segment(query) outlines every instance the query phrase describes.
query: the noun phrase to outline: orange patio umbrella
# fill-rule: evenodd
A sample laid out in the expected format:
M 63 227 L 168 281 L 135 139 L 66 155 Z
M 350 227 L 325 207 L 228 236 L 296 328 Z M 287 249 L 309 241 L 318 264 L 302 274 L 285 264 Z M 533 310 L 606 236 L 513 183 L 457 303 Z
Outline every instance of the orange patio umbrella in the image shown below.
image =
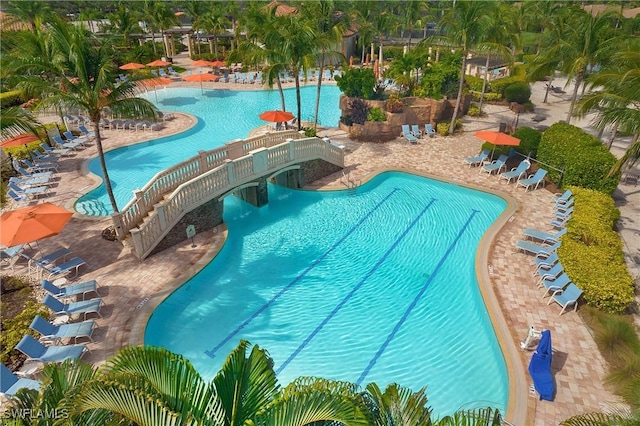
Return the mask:
M 501 132 L 491 131 L 476 131 L 473 135 L 483 140 L 492 144 L 493 148 L 491 157 L 493 158 L 493 153 L 496 145 L 515 146 L 519 146 L 521 140 L 512 136 Z
M 8 247 L 31 242 L 58 234 L 72 217 L 73 213 L 61 207 L 47 202 L 40 204 L 6 212 L 0 216 L 0 224 L 2 231 L 0 238 L 0 243 Z
M 223 61 L 216 60 L 216 61 L 211 62 L 211 66 L 214 67 L 223 67 L 227 64 Z
M 21 146 L 41 139 L 39 137 L 32 134 L 23 134 L 18 136 L 17 136 L 0 141 L 0 147 L 5 148 Z
M 219 79 L 219 77 L 215 75 L 206 73 L 202 74 L 193 74 L 182 77 L 184 81 L 193 82 L 200 82 L 201 88 L 202 94 L 203 92 L 203 87 L 202 85 L 203 81 L 215 81 Z
M 274 122 L 286 122 L 290 120 L 294 117 L 293 113 L 284 111 L 274 110 L 272 111 L 266 111 L 259 115 L 259 118 L 265 121 Z
M 145 65 L 140 63 L 130 62 L 119 67 L 119 69 L 124 70 L 132 70 L 145 68 Z
M 147 64 L 147 66 L 152 67 L 160 67 L 172 65 L 172 63 L 171 62 L 163 61 L 159 59 L 157 60 L 156 60 Z
M 213 66 L 213 62 L 208 61 L 204 60 L 195 60 L 197 61 L 193 61 L 191 65 L 193 66 L 200 67 L 209 67 Z

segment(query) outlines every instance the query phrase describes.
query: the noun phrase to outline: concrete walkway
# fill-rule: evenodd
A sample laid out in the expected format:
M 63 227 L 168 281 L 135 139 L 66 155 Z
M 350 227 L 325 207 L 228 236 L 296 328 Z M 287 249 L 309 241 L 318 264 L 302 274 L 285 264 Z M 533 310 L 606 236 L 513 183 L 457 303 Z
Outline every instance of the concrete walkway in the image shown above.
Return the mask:
M 488 106 L 489 117 L 481 120 L 465 120 L 465 133 L 455 137 L 424 139 L 417 145 L 411 145 L 400 139 L 384 144 L 351 142 L 339 129 L 329 129 L 321 133 L 346 146 L 346 170 L 353 178 L 364 181 L 379 171 L 389 169 L 405 170 L 506 193 L 518 200 L 519 208 L 491 246 L 488 269 L 513 341 L 517 343 L 524 339 L 529 326 L 552 330 L 555 352 L 553 370 L 558 391 L 554 402 L 539 401 L 532 393 L 527 404 L 531 414 L 531 425 L 553 425 L 573 415 L 617 407 L 621 402 L 603 384 L 606 367 L 587 328 L 576 313 L 570 312 L 560 317 L 558 305 L 548 305 L 535 285 L 530 256 L 514 252 L 514 241 L 520 238 L 525 227 L 551 230 L 549 223 L 553 213 L 552 194 L 544 189 L 528 192 L 463 165 L 463 158 L 477 153 L 482 142 L 472 136 L 473 131 L 482 128 L 497 129 L 497 124 L 514 115 L 504 108 Z M 87 360 L 99 364 L 131 341 L 139 340 L 142 330 L 140 320 L 150 300 L 160 294 L 162 298 L 190 277 L 213 257 L 224 241 L 227 229 L 222 225 L 215 230 L 197 234 L 194 246 L 188 240 L 139 263 L 120 243 L 106 241 L 100 237 L 102 230 L 111 224 L 109 218 L 87 218 L 76 214 L 59 236 L 41 241 L 38 248 L 43 252 L 49 252 L 63 244 L 88 261 L 77 280 L 97 279 L 106 304 L 102 311 Z M 96 147 L 90 147 L 72 158 L 61 160 L 60 180 L 51 201 L 70 207 L 74 199 L 98 181 L 87 172 L 86 161 L 96 155 Z M 616 195 L 623 213 L 621 231 L 632 260 L 640 258 L 637 235 L 640 200 L 637 186 L 620 185 Z M 193 117 L 178 114 L 162 132 L 104 131 L 105 147 L 111 149 L 179 132 L 193 124 Z M 340 172 L 314 183 L 317 188 L 340 188 Z M 529 363 L 531 352 L 520 353 L 523 369 Z M 566 107 L 566 100 L 560 98 L 550 108 Z M 16 265 L 16 273 L 27 275 L 25 264 Z M 563 119 L 556 111 L 544 124 Z M 527 116 L 520 116 L 520 125 L 527 125 Z M 515 384 L 528 387 L 529 383 Z

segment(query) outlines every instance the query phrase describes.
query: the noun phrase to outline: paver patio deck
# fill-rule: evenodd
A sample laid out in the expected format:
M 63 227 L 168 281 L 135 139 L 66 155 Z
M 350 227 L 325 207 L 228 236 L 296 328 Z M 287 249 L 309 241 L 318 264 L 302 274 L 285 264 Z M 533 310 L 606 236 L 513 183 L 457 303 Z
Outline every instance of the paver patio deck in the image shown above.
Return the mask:
M 525 338 L 529 326 L 551 330 L 555 352 L 552 366 L 558 394 L 553 402 L 540 401 L 532 394 L 529 398 L 528 405 L 535 425 L 551 425 L 576 414 L 606 410 L 608 406 L 620 404 L 620 400 L 603 385 L 606 367 L 586 326 L 574 311 L 559 317 L 560 308 L 541 299 L 541 291 L 536 288 L 530 256 L 514 252 L 514 241 L 520 238 L 526 226 L 550 231 L 553 211 L 552 193 L 545 189 L 528 192 L 464 165 L 462 159 L 477 153 L 482 142 L 473 136 L 473 131 L 488 126 L 484 121 L 466 122 L 463 136 L 423 139 L 418 145 L 412 145 L 399 138 L 389 143 L 379 144 L 353 142 L 337 129 L 327 129 L 320 133 L 346 146 L 346 171 L 354 180 L 365 181 L 375 173 L 388 169 L 403 170 L 506 193 L 518 201 L 518 210 L 498 234 L 490 249 L 488 266 L 493 288 L 498 297 L 513 340 L 516 344 Z M 98 279 L 105 303 L 89 354 L 83 359 L 99 364 L 129 342 L 141 310 L 153 294 L 167 294 L 195 273 L 203 263 L 208 262 L 225 241 L 226 229 L 223 224 L 213 231 L 199 233 L 195 239 L 196 247 L 191 247 L 191 241 L 186 241 L 140 262 L 121 243 L 103 240 L 99 234 L 111 223 L 110 218 L 88 218 L 76 214 L 59 236 L 39 242 L 39 250 L 47 252 L 63 244 L 88 262 L 78 279 Z M 86 160 L 97 155 L 93 146 L 82 151 L 75 157 L 61 160 L 60 182 L 54 189 L 55 194 L 47 200 L 71 208 L 73 200 L 97 182 L 86 170 Z M 159 132 L 132 132 L 120 130 L 103 130 L 105 150 L 179 132 L 193 124 L 193 117 L 178 113 L 176 119 L 167 123 L 167 128 Z M 343 174 L 337 173 L 314 183 L 315 188 L 331 188 L 344 187 L 340 180 Z M 522 368 L 526 369 L 532 352 L 525 351 L 521 353 Z M 24 263 L 17 263 L 16 273 L 27 273 Z

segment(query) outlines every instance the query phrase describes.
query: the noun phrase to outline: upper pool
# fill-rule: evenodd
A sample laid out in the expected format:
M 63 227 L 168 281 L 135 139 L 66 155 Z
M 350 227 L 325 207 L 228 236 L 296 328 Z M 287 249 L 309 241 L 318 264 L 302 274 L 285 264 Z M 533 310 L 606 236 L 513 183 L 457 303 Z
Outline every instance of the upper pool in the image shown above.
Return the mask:
M 198 122 L 195 127 L 183 133 L 109 151 L 105 155 L 108 170 L 117 204 L 121 209 L 132 199 L 134 190 L 141 188 L 157 173 L 197 154 L 198 150 L 211 150 L 235 139 L 246 138 L 251 130 L 266 123 L 257 116 L 262 112 L 281 108 L 279 92 L 275 90 L 249 91 L 205 90 L 203 94 L 200 88 L 167 88 L 155 92 L 151 91 L 144 96 L 164 111 L 175 111 L 188 113 L 198 117 Z M 319 118 L 319 123 L 324 126 L 334 127 L 338 125 L 340 114 L 339 104 L 340 90 L 334 85 L 324 85 L 321 92 Z M 88 215 L 108 215 L 113 212 L 103 184 L 80 198 L 75 205 L 76 211 Z M 313 85 L 301 87 L 301 119 L 311 121 L 314 113 L 317 87 Z M 284 89 L 287 110 L 296 112 L 295 89 Z M 89 171 L 102 177 L 99 161 L 96 157 L 89 163 Z

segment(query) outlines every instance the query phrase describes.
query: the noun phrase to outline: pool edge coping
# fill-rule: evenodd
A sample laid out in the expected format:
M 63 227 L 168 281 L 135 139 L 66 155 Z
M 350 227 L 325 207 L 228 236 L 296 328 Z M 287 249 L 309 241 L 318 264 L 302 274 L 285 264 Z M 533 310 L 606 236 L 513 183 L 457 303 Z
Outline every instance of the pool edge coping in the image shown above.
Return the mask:
M 526 377 L 520 352 L 514 342 L 491 282 L 488 271 L 488 258 L 489 250 L 497 236 L 517 210 L 518 206 L 517 200 L 507 193 L 490 189 L 456 180 L 451 180 L 434 174 L 401 168 L 385 168 L 372 171 L 361 180 L 363 185 L 380 174 L 388 172 L 402 172 L 472 189 L 497 196 L 505 200 L 507 204 L 505 209 L 485 232 L 479 243 L 475 258 L 476 276 L 480 292 L 504 358 L 508 377 L 508 390 L 507 411 L 501 415 L 512 424 L 523 425 L 533 424 L 534 413 L 530 411 Z M 144 335 L 147 324 L 156 307 L 170 295 L 203 269 L 221 250 L 227 240 L 228 229 L 223 221 L 219 231 L 223 236 L 222 244 L 213 244 L 199 260 L 188 268 L 178 277 L 166 283 L 161 290 L 153 294 L 133 316 L 129 332 L 128 345 L 144 345 Z M 338 184 L 315 186 L 311 185 L 300 189 L 312 191 L 346 190 Z

